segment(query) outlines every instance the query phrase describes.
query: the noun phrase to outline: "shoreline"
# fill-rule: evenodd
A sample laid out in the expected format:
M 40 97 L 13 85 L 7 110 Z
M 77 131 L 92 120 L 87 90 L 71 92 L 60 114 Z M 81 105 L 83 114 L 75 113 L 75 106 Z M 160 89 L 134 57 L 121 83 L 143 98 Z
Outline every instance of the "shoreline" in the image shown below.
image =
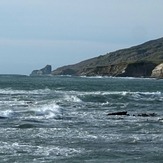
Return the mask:
M 31 78 L 36 77 L 41 77 L 39 78 L 49 77 L 72 77 L 87 78 L 94 78 L 98 79 L 103 78 L 120 79 L 151 79 L 158 80 L 162 80 L 163 78 L 149 77 L 142 77 L 126 76 L 121 77 L 119 76 L 108 76 L 98 75 L 90 76 L 70 75 L 51 75 L 53 74 L 47 75 L 37 75 L 33 76 L 20 74 L 0 74 L 0 77 L 12 77 L 10 76 L 17 77 L 33 77 Z

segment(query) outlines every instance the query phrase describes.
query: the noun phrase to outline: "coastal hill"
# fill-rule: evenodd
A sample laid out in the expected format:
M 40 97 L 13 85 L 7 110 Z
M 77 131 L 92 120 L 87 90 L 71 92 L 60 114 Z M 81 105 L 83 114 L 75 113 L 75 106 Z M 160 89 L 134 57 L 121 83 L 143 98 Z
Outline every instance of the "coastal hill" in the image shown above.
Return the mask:
M 101 55 L 97 57 L 89 59 L 73 65 L 64 66 L 52 71 L 52 75 L 68 75 L 87 76 L 94 76 L 98 75 L 105 76 L 119 76 L 123 77 L 127 76 L 132 77 L 151 77 L 153 70 L 155 74 L 154 77 L 157 77 L 156 70 L 154 71 L 155 67 L 162 63 L 163 63 L 163 38 L 159 38 L 161 39 L 153 40 L 149 41 L 140 45 L 125 49 L 120 50 L 113 52 L 108 53 L 104 55 Z M 159 72 L 163 70 L 162 66 L 159 70 Z

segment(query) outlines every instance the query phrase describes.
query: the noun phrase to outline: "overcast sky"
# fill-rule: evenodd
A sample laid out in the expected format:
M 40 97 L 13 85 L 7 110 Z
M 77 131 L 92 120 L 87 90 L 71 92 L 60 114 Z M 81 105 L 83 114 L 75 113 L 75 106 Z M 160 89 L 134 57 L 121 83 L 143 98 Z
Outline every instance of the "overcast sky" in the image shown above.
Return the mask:
M 39 69 L 43 67 L 47 64 L 51 64 L 54 69 L 60 66 L 76 63 L 83 60 L 105 54 L 109 52 L 139 44 L 152 39 L 163 37 L 163 0 L 0 0 L 0 73 L 15 74 L 30 74 L 33 69 Z

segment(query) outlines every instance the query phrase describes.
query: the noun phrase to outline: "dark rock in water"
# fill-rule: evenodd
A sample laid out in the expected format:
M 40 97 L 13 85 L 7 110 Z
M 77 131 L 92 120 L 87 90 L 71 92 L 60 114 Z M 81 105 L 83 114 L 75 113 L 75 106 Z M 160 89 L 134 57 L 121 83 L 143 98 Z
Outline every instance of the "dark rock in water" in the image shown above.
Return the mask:
M 113 115 L 117 116 L 115 115 L 124 116 L 122 115 L 131 116 L 144 117 L 153 117 L 158 115 L 155 113 L 143 113 L 135 115 L 136 114 L 130 115 L 132 114 L 127 114 L 127 111 L 123 111 L 121 112 L 115 112 L 106 114 L 109 116 Z
M 39 70 L 33 70 L 31 74 L 29 75 L 32 76 L 39 76 L 50 75 L 52 71 L 52 66 L 50 65 L 46 65 L 45 67 Z
M 121 111 L 123 112 L 119 112 L 109 113 L 108 116 L 113 115 L 130 115 L 126 113 L 128 112 L 126 111 Z
M 159 121 L 162 122 L 163 122 L 163 118 L 160 118 Z
M 9 117 L 6 117 L 0 116 L 0 119 L 7 119 Z
M 139 114 L 136 116 L 147 117 L 153 117 L 158 115 L 154 113 L 141 113 L 143 114 Z
M 32 124 L 22 124 L 17 127 L 21 129 L 23 129 L 34 128 L 36 127 Z

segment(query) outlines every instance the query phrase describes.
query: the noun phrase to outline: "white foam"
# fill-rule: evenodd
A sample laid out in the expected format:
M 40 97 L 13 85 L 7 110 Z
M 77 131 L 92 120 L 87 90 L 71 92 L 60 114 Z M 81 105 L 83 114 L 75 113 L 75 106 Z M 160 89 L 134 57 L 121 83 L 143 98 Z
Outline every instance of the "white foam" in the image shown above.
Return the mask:
M 7 117 L 5 118 L 11 117 L 14 112 L 11 110 L 6 110 L 4 111 L 0 111 L 0 116 L 3 117 Z
M 106 78 L 108 76 L 102 76 L 96 75 L 98 76 L 79 76 L 82 78 L 94 78 L 92 79 L 96 78 L 94 79 L 102 78 Z
M 0 106 L 4 105 L 8 106 L 12 106 L 10 107 L 15 106 L 28 106 L 28 103 L 32 103 L 29 101 L 20 101 L 16 100 L 12 101 L 2 100 L 4 101 L 0 101 Z
M 6 89 L 0 89 L 0 94 L 10 95 L 21 94 L 46 94 L 50 92 L 50 89 L 45 89 L 31 90 L 15 90 L 8 88 Z
M 74 95 L 65 95 L 65 100 L 71 102 L 78 102 L 76 103 L 81 102 L 83 101 L 76 96 Z
M 82 149 L 67 148 L 65 147 L 66 148 L 56 147 L 58 146 L 50 147 L 46 147 L 38 146 L 34 153 L 34 155 L 39 155 L 50 156 L 59 157 L 57 156 L 64 157 L 62 156 L 66 157 L 70 157 L 74 155 L 76 155 L 80 153 L 82 153 Z
M 124 95 L 122 96 L 131 95 L 136 95 L 134 94 L 141 95 L 160 95 L 161 97 L 162 93 L 158 91 L 154 92 L 139 92 L 125 91 L 97 91 L 95 92 L 78 92 L 82 94 L 80 95 Z
M 49 103 L 51 104 L 46 104 L 42 106 L 35 108 L 32 110 L 35 112 L 36 116 L 43 117 L 49 119 L 50 118 L 54 118 L 61 114 L 60 110 L 60 106 L 54 103 Z
M 110 104 L 107 100 L 106 102 L 101 104 L 102 106 L 106 106 Z

